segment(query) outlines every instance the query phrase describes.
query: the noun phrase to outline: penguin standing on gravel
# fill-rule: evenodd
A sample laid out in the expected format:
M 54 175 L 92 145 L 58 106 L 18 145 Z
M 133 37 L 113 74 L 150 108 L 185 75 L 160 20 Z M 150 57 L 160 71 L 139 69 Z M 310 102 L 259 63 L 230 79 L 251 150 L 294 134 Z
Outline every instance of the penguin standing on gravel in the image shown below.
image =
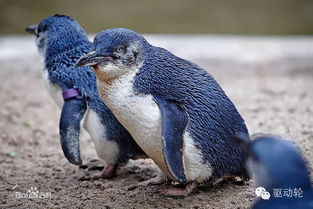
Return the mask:
M 128 29 L 120 28 L 115 28 L 103 31 L 96 36 L 94 42 L 94 50 L 82 57 L 78 62 L 77 66 L 92 66 L 97 77 L 97 83 L 100 96 L 116 117 L 131 134 L 135 140 L 144 151 L 160 168 L 170 179 L 186 185 L 184 189 L 173 187 L 163 190 L 163 194 L 173 196 L 186 196 L 195 189 L 198 183 L 209 181 L 225 176 L 245 175 L 245 163 L 246 153 L 239 147 L 234 145 L 232 139 L 237 133 L 242 132 L 248 134 L 244 121 L 232 103 L 218 84 L 211 75 L 197 65 L 176 56 L 162 48 L 152 46 L 139 34 Z
M 81 165 L 82 163 L 80 156 L 79 140 L 81 121 L 89 133 L 95 146 L 96 152 L 100 159 L 104 160 L 107 164 L 102 173 L 98 178 L 109 178 L 114 176 L 117 166 L 121 163 L 125 163 L 130 158 L 135 158 L 144 154 L 128 132 L 117 120 L 109 109 L 105 105 L 100 98 L 98 94 L 95 75 L 90 67 L 76 67 L 76 62 L 82 55 L 91 50 L 92 45 L 83 29 L 75 20 L 70 17 L 62 15 L 56 15 L 42 20 L 39 25 L 30 26 L 25 30 L 36 35 L 36 42 L 39 52 L 43 58 L 44 69 L 43 73 L 46 86 L 50 95 L 56 103 L 62 110 L 59 127 L 61 143 L 63 151 L 67 159 L 72 163 L 76 165 Z
M 313 190 L 308 169 L 304 160 L 295 146 L 290 142 L 285 140 L 278 136 L 270 135 L 258 135 L 251 141 L 245 136 L 238 136 L 235 140 L 239 145 L 249 153 L 247 160 L 247 167 L 249 174 L 254 181 L 255 185 L 259 190 L 263 189 L 258 195 L 259 197 L 252 208 L 255 209 L 267 209 L 271 208 L 280 209 L 290 208 L 295 209 L 313 209 Z M 264 192 L 267 197 L 264 197 L 261 192 Z

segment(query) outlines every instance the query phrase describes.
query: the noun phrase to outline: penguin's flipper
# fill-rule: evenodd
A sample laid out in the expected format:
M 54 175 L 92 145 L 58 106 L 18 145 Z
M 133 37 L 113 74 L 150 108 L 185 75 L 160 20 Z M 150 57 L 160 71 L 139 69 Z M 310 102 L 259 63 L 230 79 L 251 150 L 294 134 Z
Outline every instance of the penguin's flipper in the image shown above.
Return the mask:
M 154 96 L 154 99 L 160 109 L 162 117 L 162 143 L 163 155 L 168 168 L 174 178 L 175 178 L 182 183 L 186 183 L 187 181 L 183 163 L 183 150 L 184 144 L 183 135 L 187 125 L 188 119 L 188 115 L 184 108 L 180 104 L 162 99 L 162 98 Z
M 79 134 L 80 136 L 80 124 L 85 112 L 86 112 L 87 106 L 85 99 L 81 95 L 80 97 L 76 97 L 64 100 L 60 121 L 59 127 L 60 131 L 60 138 L 63 151 L 66 158 L 73 164 L 77 165 L 81 165 L 82 161 L 80 155 Z

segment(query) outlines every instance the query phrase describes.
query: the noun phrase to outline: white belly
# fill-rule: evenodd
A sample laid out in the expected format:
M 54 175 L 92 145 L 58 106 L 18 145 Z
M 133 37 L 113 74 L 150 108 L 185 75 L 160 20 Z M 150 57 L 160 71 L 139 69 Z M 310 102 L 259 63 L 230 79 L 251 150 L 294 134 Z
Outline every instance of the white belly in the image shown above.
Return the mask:
M 160 168 L 166 175 L 174 180 L 168 169 L 164 159 L 161 137 L 162 129 L 161 127 L 162 123 L 162 118 L 160 110 L 158 106 L 153 99 L 152 95 L 136 95 L 133 89 L 133 79 L 137 71 L 135 71 L 124 75 L 109 85 L 104 82 L 97 80 L 98 89 L 101 97 L 106 104 L 112 111 L 115 116 L 130 133 L 138 144 L 147 154 Z M 184 144 L 183 163 L 186 176 L 189 181 L 196 181 L 200 183 L 204 181 L 211 176 L 212 172 L 211 165 L 203 163 L 201 152 L 195 147 L 193 139 L 190 136 L 188 132 L 185 132 L 184 137 Z
M 62 89 L 57 85 L 50 82 L 48 77 L 48 73 L 47 69 L 44 69 L 42 74 L 45 86 L 49 94 L 53 100 L 59 108 L 62 108 L 64 102 L 63 100 L 62 93 Z
M 101 123 L 100 119 L 96 113 L 97 112 L 91 111 L 93 110 L 88 109 L 85 118 L 84 122 L 84 126 L 90 135 L 93 142 L 95 146 L 96 152 L 99 158 L 105 161 L 106 163 L 111 164 L 115 164 L 118 159 L 119 151 L 118 144 L 114 141 L 109 141 L 106 137 L 106 127 Z
M 164 160 L 161 142 L 161 116 L 160 111 L 157 105 L 154 101 L 151 95 L 142 96 L 135 95 L 132 88 L 132 80 L 134 73 L 124 78 L 117 80 L 111 85 L 106 85 L 104 82 L 98 81 L 98 89 L 102 98 L 108 107 L 111 109 L 115 116 L 130 133 L 137 143 L 160 168 L 167 176 L 172 177 L 166 165 Z

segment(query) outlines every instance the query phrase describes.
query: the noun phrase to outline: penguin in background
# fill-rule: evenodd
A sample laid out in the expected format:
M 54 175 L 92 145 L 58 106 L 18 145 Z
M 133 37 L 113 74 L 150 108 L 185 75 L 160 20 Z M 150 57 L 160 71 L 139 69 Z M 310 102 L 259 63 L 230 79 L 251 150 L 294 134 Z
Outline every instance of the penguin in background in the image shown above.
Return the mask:
M 232 138 L 239 132 L 249 135 L 244 121 L 233 104 L 213 77 L 205 70 L 193 63 L 175 56 L 165 49 L 153 46 L 146 41 L 140 34 L 125 28 L 113 28 L 101 32 L 94 38 L 94 49 L 79 59 L 77 66 L 92 66 L 96 75 L 98 88 L 101 98 L 117 118 L 130 133 L 143 150 L 160 168 L 171 180 L 184 184 L 185 188 L 170 187 L 160 192 L 166 195 L 173 196 L 186 196 L 196 189 L 198 184 L 213 181 L 224 176 L 246 176 L 245 163 L 246 154 L 244 150 L 234 144 Z
M 247 165 L 248 172 L 258 190 L 263 189 L 267 194 L 267 198 L 264 198 L 261 193 L 252 207 L 254 209 L 269 209 L 273 208 L 278 209 L 313 209 L 313 190 L 308 169 L 304 160 L 300 153 L 294 144 L 278 136 L 270 135 L 257 135 L 250 143 L 250 139 L 245 135 L 239 135 L 234 140 L 237 144 L 248 152 Z M 288 193 L 284 193 L 288 190 Z
M 137 158 L 145 155 L 133 139 L 126 129 L 119 123 L 107 106 L 103 103 L 98 94 L 95 75 L 90 67 L 77 67 L 75 62 L 83 55 L 91 50 L 93 45 L 88 39 L 87 35 L 83 29 L 76 20 L 68 16 L 60 15 L 54 15 L 43 20 L 37 25 L 27 27 L 26 31 L 36 35 L 36 44 L 39 52 L 43 59 L 43 78 L 48 91 L 50 95 L 58 106 L 62 109 L 59 126 L 60 140 L 65 157 L 73 164 L 78 165 L 82 164 L 80 153 L 79 136 L 82 123 L 90 135 L 95 147 L 98 157 L 106 162 L 107 166 L 103 170 L 101 175 L 93 177 L 93 179 L 102 178 L 110 178 L 114 176 L 118 165 L 122 163 L 126 163 L 130 158 Z

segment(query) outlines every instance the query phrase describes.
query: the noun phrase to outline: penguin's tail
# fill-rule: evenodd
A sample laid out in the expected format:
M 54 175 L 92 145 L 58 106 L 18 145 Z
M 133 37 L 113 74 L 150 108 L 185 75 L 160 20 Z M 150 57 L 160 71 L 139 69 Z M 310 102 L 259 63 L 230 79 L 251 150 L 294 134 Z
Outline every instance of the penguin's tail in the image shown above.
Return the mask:
M 242 152 L 244 159 L 237 175 L 239 177 L 243 180 L 246 181 L 250 179 L 248 171 L 246 164 L 249 154 L 249 148 L 251 140 L 250 136 L 248 133 L 244 132 L 240 132 L 235 135 L 236 136 L 232 139 L 234 143 L 234 144 L 240 148 Z
M 242 169 L 242 172 L 238 174 L 238 178 L 239 176 L 243 181 L 247 181 L 250 180 L 250 176 L 249 175 L 246 167 L 245 165 Z

